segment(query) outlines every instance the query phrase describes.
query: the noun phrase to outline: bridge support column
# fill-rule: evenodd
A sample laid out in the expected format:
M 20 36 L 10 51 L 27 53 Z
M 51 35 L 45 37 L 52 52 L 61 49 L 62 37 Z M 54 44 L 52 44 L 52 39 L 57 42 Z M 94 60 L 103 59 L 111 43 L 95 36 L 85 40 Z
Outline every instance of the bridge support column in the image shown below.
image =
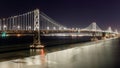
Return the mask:
M 34 10 L 34 30 L 35 32 L 33 41 L 33 45 L 30 46 L 30 48 L 41 48 L 45 47 L 41 44 L 40 37 L 40 22 L 39 13 L 39 9 L 35 9 L 37 10 Z
M 35 32 L 33 39 L 33 47 L 30 48 L 42 48 L 45 47 L 41 44 L 40 37 L 40 33 L 39 32 Z

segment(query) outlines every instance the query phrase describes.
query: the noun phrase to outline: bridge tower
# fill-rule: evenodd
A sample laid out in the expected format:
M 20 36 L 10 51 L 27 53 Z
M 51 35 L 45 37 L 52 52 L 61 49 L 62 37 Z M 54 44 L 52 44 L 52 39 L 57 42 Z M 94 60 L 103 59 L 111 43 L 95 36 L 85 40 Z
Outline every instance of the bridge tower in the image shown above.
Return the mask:
M 33 39 L 33 45 L 29 46 L 32 48 L 41 48 L 45 47 L 41 44 L 40 37 L 40 22 L 39 9 L 35 9 L 37 10 L 34 10 L 34 33 L 35 31 Z
M 92 36 L 93 36 L 91 39 L 91 41 L 95 41 L 99 39 L 96 37 L 97 33 L 97 28 L 99 30 L 101 29 L 97 26 L 96 22 L 93 22 L 91 25 Z
M 112 28 L 109 26 L 107 31 L 110 33 L 111 31 L 112 33 Z
M 97 27 L 96 23 L 94 21 L 91 26 L 92 26 L 92 31 L 96 31 Z
M 95 41 L 99 39 L 97 37 L 102 35 L 101 31 L 102 33 L 102 29 L 95 23 L 97 22 L 94 22 L 92 23 L 87 27 L 82 30 L 88 31 L 91 35 L 92 36 L 91 41 Z
M 107 35 L 109 39 L 110 38 L 112 37 L 112 31 L 113 33 L 111 26 L 109 26 L 107 31 L 108 33 Z
M 118 30 L 116 28 L 114 32 L 114 37 L 118 37 Z
M 115 34 L 118 34 L 118 30 L 116 28 L 115 30 Z

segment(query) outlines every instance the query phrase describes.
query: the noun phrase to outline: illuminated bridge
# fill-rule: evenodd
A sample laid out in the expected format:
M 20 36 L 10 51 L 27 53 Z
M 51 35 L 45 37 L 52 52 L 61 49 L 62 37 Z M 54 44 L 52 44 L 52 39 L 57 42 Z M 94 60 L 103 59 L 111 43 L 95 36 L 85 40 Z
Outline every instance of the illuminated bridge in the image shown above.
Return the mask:
M 110 26 L 107 30 L 103 30 L 94 22 L 87 27 L 85 28 L 68 28 L 65 26 L 60 24 L 54 20 L 49 17 L 38 9 L 34 9 L 36 10 L 32 11 L 22 14 L 14 16 L 11 16 L 7 18 L 4 18 L 0 19 L 0 30 L 1 36 L 17 36 L 30 35 L 34 36 L 34 38 L 33 45 L 31 46 L 36 46 L 41 47 L 40 37 L 41 35 L 48 36 L 55 36 L 53 35 L 58 36 L 60 35 L 65 36 L 83 36 L 87 35 L 89 36 L 93 36 L 93 40 L 95 37 L 96 36 L 106 37 L 110 37 L 113 36 L 111 37 L 118 35 L 118 33 L 117 29 L 114 31 L 113 32 Z

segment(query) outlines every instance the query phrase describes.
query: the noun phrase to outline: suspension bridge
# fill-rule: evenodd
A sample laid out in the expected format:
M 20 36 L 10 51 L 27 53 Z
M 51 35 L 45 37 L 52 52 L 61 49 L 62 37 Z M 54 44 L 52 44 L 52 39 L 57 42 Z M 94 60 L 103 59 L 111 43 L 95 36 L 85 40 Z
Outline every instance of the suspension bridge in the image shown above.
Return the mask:
M 33 47 L 37 47 L 39 48 L 44 47 L 41 42 L 40 36 L 43 35 L 47 36 L 47 35 L 51 36 L 56 35 L 56 36 L 63 35 L 67 36 L 66 35 L 72 36 L 77 34 L 78 35 L 82 33 L 84 33 L 85 34 L 93 37 L 93 40 L 96 36 L 107 37 L 113 37 L 118 35 L 119 34 L 117 30 L 117 28 L 114 32 L 111 27 L 107 27 L 109 28 L 107 30 L 103 30 L 94 22 L 87 27 L 85 28 L 67 28 L 66 26 L 62 25 L 51 18 L 42 12 L 38 10 L 40 9 L 35 9 L 35 10 L 22 14 L 14 16 L 11 16 L 7 18 L 4 18 L 0 19 L 0 30 L 1 36 L 23 36 L 32 35 L 34 38 L 33 43 L 34 44 L 30 46 Z

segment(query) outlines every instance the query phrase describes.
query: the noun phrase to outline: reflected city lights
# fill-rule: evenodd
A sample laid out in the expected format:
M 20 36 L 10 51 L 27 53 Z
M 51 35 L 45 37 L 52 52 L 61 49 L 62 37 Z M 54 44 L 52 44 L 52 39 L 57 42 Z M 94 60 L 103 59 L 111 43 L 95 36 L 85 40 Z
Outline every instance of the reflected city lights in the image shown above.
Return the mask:
M 112 40 L 107 40 L 103 42 L 103 39 L 102 41 L 96 42 L 92 42 L 76 44 L 69 45 L 69 46 L 67 45 L 55 47 L 47 48 L 46 52 L 45 53 L 45 49 L 31 49 L 30 52 L 30 56 L 28 56 L 22 57 L 18 59 L 14 59 L 6 61 L 0 62 L 0 68 L 36 68 L 34 67 L 43 68 L 48 68 L 46 67 L 51 68 L 75 68 L 75 66 L 78 66 L 80 68 L 84 67 L 83 68 L 87 67 L 88 68 L 92 66 L 93 67 L 98 68 L 99 65 L 103 65 L 103 64 L 106 65 L 102 62 L 108 63 L 112 63 L 112 61 L 107 61 L 105 61 L 110 59 L 112 60 L 113 57 L 111 49 L 113 49 L 111 42 L 112 43 L 113 43 Z M 26 52 L 19 52 L 23 54 Z M 97 64 L 98 62 L 99 64 L 98 66 Z M 15 53 L 18 54 L 20 53 Z M 92 60 L 92 64 L 91 62 Z M 67 46 L 69 47 L 66 47 Z M 28 55 L 28 52 L 27 53 Z
M 17 37 L 20 37 L 21 35 L 22 34 L 17 34 Z

